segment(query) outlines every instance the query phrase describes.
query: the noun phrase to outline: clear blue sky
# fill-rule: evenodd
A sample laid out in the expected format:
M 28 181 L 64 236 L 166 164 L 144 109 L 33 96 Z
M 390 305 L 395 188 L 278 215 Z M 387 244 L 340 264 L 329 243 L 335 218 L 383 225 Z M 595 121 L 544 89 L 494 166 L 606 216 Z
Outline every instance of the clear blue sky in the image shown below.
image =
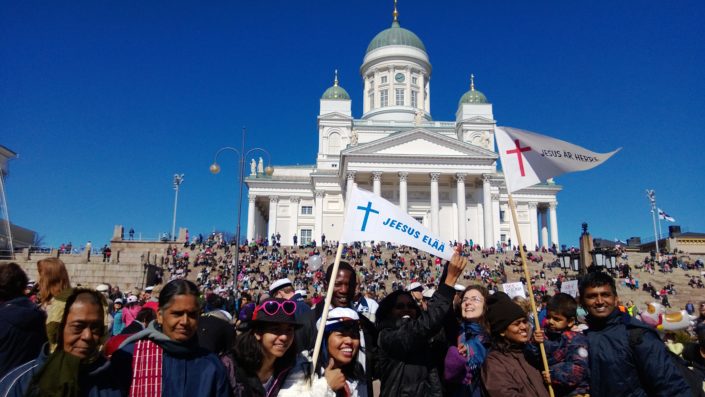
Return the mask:
M 12 222 L 37 231 L 54 247 L 63 242 L 105 244 L 117 223 L 150 237 L 171 229 L 174 173 L 184 173 L 177 223 L 193 231 L 234 230 L 237 195 L 235 157 L 225 152 L 219 176 L 207 172 L 216 149 L 228 145 L 239 146 L 242 125 L 248 127 L 247 147 L 262 146 L 271 152 L 274 165 L 311 164 L 316 160 L 318 97 L 332 84 L 333 70 L 339 69 L 341 84 L 352 96 L 354 117 L 361 116 L 362 86 L 359 70 L 369 40 L 391 24 L 392 1 L 193 1 L 51 2 L 30 0 L 0 2 L 0 143 L 20 154 L 11 164 L 6 186 Z M 433 68 L 431 87 L 432 114 L 435 120 L 453 120 L 459 98 L 468 88 L 470 72 L 476 74 L 476 87 L 491 100 L 498 123 L 554 136 L 599 152 L 625 148 L 600 168 L 557 178 L 565 189 L 558 195 L 561 243 L 576 244 L 581 222 L 588 221 L 593 235 L 611 239 L 653 235 L 645 188 L 655 188 L 659 205 L 686 230 L 705 232 L 704 184 L 705 166 L 705 2 L 700 0 L 671 2 L 598 0 L 593 2 L 459 1 L 400 1 L 400 24 L 416 33 L 426 45 Z

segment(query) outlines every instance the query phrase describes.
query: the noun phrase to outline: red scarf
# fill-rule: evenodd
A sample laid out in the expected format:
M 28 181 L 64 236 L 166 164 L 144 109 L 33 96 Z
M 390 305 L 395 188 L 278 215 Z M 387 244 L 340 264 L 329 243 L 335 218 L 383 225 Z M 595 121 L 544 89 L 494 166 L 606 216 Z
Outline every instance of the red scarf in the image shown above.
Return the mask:
M 133 377 L 129 397 L 161 397 L 162 393 L 162 367 L 163 351 L 161 347 L 149 340 L 140 340 L 135 343 L 132 365 L 132 373 Z

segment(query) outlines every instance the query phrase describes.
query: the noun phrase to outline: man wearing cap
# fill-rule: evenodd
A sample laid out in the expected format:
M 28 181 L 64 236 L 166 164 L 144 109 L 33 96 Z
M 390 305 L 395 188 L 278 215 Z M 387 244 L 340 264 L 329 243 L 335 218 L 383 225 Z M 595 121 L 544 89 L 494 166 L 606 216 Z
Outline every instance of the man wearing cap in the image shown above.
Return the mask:
M 407 286 L 406 290 L 411 293 L 412 296 L 418 305 L 425 311 L 425 304 L 423 300 L 423 293 L 424 289 L 422 284 L 418 282 L 413 282 Z
M 270 297 L 275 298 L 279 298 L 289 300 L 296 302 L 296 308 L 295 317 L 296 321 L 304 325 L 296 329 L 295 334 L 295 339 L 297 347 L 299 351 L 310 350 L 310 347 L 315 343 L 316 331 L 313 325 L 315 320 L 314 313 L 311 309 L 305 302 L 302 296 L 294 290 L 292 283 L 288 278 L 282 278 L 274 282 L 270 285 L 269 292 Z

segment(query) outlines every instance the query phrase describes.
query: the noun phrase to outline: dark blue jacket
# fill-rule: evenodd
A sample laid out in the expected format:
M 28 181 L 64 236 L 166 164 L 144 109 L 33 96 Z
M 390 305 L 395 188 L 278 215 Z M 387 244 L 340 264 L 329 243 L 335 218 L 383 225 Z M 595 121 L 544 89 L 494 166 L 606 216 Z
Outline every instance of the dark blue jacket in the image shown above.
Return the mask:
M 128 395 L 132 378 L 132 363 L 136 339 L 150 339 L 163 348 L 162 371 L 162 396 L 177 397 L 196 397 L 200 396 L 219 397 L 229 397 L 230 387 L 225 369 L 217 356 L 199 347 L 195 338 L 186 343 L 170 342 L 166 336 L 155 330 L 153 322 L 147 329 L 129 338 L 111 357 L 111 361 L 113 373 L 123 391 Z
M 0 304 L 0 379 L 15 367 L 37 358 L 43 345 L 47 340 L 45 325 L 46 315 L 38 306 L 25 297 L 19 297 Z
M 590 382 L 590 396 L 628 397 L 655 396 L 691 396 L 689 386 L 668 354 L 665 346 L 653 329 L 625 313 L 616 310 L 604 320 L 586 317 L 589 327 L 586 333 L 589 344 Z M 630 345 L 628 328 L 643 328 L 641 343 Z
M 97 361 L 83 368 L 79 375 L 80 397 L 122 397 L 123 393 L 119 389 L 113 380 L 113 375 L 110 369 L 109 363 L 102 355 Z M 39 371 L 48 358 L 48 344 L 45 344 L 37 358 L 18 367 L 13 370 L 0 380 L 0 397 L 21 397 L 25 396 L 33 376 Z

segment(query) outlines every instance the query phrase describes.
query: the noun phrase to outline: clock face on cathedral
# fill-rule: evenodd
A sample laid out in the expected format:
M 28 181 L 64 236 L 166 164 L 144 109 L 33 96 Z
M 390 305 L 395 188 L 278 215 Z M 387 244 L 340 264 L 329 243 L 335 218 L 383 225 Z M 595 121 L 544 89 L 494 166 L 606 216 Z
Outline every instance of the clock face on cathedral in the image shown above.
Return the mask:
M 400 82 L 398 83 L 404 82 L 405 78 L 404 74 L 400 73 L 397 73 L 395 76 L 395 78 L 396 82 Z

